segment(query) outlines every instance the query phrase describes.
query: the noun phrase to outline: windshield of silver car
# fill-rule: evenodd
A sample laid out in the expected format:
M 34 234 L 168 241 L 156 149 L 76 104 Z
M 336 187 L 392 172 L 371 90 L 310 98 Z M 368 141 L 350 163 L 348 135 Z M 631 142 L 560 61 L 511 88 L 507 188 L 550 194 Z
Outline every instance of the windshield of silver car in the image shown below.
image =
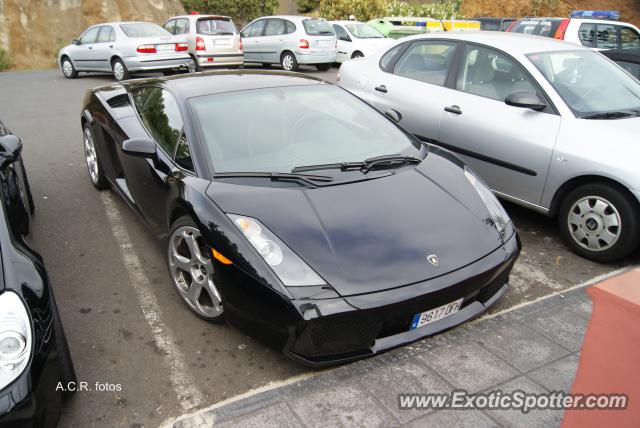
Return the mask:
M 597 52 L 586 50 L 576 51 L 562 51 L 538 53 L 526 55 L 529 59 L 546 78 L 577 117 L 591 119 L 614 119 L 635 116 L 640 116 L 640 82 Z
M 298 166 L 348 162 L 358 162 L 377 156 L 395 154 L 420 157 L 421 145 L 368 105 L 342 89 L 328 85 L 305 85 L 256 89 L 192 97 L 189 102 L 197 123 L 199 134 L 213 170 L 217 173 L 242 171 L 289 173 Z

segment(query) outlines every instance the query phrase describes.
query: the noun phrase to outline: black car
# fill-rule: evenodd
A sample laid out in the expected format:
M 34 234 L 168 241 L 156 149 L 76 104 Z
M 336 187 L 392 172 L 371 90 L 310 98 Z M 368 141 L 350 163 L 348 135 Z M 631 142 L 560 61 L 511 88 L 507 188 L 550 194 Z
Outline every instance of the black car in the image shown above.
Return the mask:
M 515 18 L 493 17 L 477 17 L 472 19 L 475 21 L 479 21 L 481 25 L 480 29 L 484 31 L 500 31 L 505 32 L 516 20 Z
M 434 146 L 425 145 L 396 124 L 399 114 L 391 111 L 387 117 L 339 87 L 305 75 L 264 71 L 220 72 L 132 81 L 93 89 L 87 94 L 81 117 L 85 151 L 91 182 L 99 189 L 114 188 L 166 245 L 168 266 L 176 289 L 193 313 L 209 321 L 224 320 L 300 362 L 313 365 L 335 363 L 369 355 L 442 331 L 481 313 L 503 294 L 521 245 L 511 221 L 488 188 L 456 156 Z
M 76 381 L 75 372 L 49 280 L 41 257 L 32 250 L 24 238 L 29 232 L 29 220 L 35 209 L 21 155 L 22 143 L 0 123 L 0 198 L 2 205 L 2 214 L 0 218 L 0 251 L 2 274 L 0 278 L 0 427 L 52 427 L 57 424 L 63 399 L 72 395 Z
M 613 50 L 604 50 L 599 52 L 614 61 L 637 79 L 640 79 L 640 49 L 617 49 Z

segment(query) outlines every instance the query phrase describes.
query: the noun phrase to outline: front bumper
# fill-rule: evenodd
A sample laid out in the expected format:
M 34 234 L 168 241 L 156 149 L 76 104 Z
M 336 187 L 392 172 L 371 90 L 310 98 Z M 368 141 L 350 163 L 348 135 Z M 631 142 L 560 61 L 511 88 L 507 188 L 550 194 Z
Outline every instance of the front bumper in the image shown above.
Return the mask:
M 187 54 L 178 56 L 174 55 L 168 56 L 151 56 L 153 55 L 145 56 L 137 56 L 125 58 L 124 62 L 129 71 L 150 71 L 157 70 L 174 69 L 188 66 L 191 61 L 191 57 Z
M 423 282 L 384 291 L 340 298 L 334 291 L 318 291 L 318 295 L 327 295 L 328 298 L 295 298 L 291 300 L 269 289 L 262 283 L 233 265 L 218 265 L 216 283 L 221 284 L 227 322 L 298 362 L 310 366 L 320 366 L 340 363 L 372 355 L 443 331 L 479 315 L 496 302 L 508 287 L 509 274 L 522 246 L 515 230 L 510 238 L 499 248 L 471 264 L 450 273 Z M 464 299 L 460 310 L 456 314 L 414 330 L 409 330 L 414 315 L 443 305 L 461 298 Z
M 314 64 L 335 63 L 337 56 L 337 50 L 328 50 L 300 49 L 295 51 L 296 59 L 299 64 L 306 64 L 304 65 Z
M 196 56 L 199 66 L 204 68 L 207 67 L 235 66 L 240 66 L 244 64 L 244 56 L 242 52 L 238 53 L 220 54 L 199 54 Z

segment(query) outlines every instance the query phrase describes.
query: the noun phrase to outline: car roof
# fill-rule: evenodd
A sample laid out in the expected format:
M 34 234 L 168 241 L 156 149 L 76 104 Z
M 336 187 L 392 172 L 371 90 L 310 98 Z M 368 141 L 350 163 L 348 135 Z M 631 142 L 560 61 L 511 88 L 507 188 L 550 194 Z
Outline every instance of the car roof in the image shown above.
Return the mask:
M 105 22 L 92 25 L 91 27 L 105 25 L 110 25 L 129 24 L 153 24 L 158 25 L 157 23 L 148 21 L 115 21 L 113 22 Z
M 319 78 L 303 74 L 279 71 L 257 70 L 220 70 L 191 74 L 187 74 L 165 77 L 132 80 L 124 83 L 128 90 L 151 83 L 160 84 L 186 99 L 197 96 L 228 92 L 277 87 L 315 85 L 328 83 Z
M 167 21 L 174 19 L 196 19 L 207 18 L 211 17 L 214 18 L 218 18 L 231 19 L 231 17 L 229 16 L 217 14 L 187 14 L 183 15 L 173 16 L 167 19 Z
M 570 50 L 579 50 L 590 49 L 547 37 L 527 35 L 519 33 L 500 32 L 488 31 L 466 31 L 464 32 L 448 32 L 430 33 L 406 37 L 399 40 L 418 39 L 427 39 L 431 38 L 457 40 L 471 42 L 475 42 L 493 47 L 512 54 L 526 54 L 547 51 Z
M 344 25 L 353 24 L 367 24 L 365 23 L 360 21 L 346 20 L 337 20 L 335 21 L 329 21 L 330 23 L 334 24 L 340 24 Z

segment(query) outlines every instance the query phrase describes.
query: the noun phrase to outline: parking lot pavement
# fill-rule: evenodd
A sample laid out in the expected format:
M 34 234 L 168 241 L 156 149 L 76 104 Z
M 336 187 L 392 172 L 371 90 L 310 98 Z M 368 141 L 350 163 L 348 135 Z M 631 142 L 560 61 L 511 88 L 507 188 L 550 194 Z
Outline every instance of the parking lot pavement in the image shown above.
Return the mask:
M 471 394 L 501 391 L 505 394 L 518 390 L 535 394 L 570 391 L 575 377 L 582 340 L 591 311 L 591 301 L 581 287 L 562 296 L 554 296 L 479 322 L 468 323 L 446 334 L 389 352 L 381 356 L 324 372 L 308 379 L 269 390 L 207 409 L 177 420 L 168 420 L 163 427 L 183 428 L 230 427 L 303 426 L 312 427 L 335 426 L 354 426 L 387 427 L 396 426 L 553 427 L 560 426 L 563 410 L 536 409 L 524 414 L 520 410 L 476 409 L 453 410 L 435 409 L 401 409 L 399 394 L 450 394 L 456 390 L 464 390 Z
M 24 142 L 24 157 L 36 205 L 31 241 L 44 257 L 51 277 L 80 381 L 87 382 L 87 390 L 79 392 L 67 407 L 61 427 L 105 426 L 156 426 L 162 421 L 271 383 L 308 375 L 309 371 L 291 362 L 228 326 L 208 324 L 192 315 L 174 292 L 165 264 L 164 250 L 120 199 L 110 192 L 99 193 L 90 185 L 84 161 L 79 116 L 85 89 L 114 82 L 110 76 L 90 76 L 67 81 L 56 70 L 44 71 L 0 73 L 0 117 Z M 600 265 L 583 260 L 568 252 L 559 241 L 554 221 L 511 205 L 505 205 L 522 236 L 523 253 L 512 274 L 512 286 L 492 311 L 499 311 L 569 288 L 590 278 L 638 262 L 638 255 L 622 264 Z M 310 73 L 335 81 L 336 68 L 324 73 Z

